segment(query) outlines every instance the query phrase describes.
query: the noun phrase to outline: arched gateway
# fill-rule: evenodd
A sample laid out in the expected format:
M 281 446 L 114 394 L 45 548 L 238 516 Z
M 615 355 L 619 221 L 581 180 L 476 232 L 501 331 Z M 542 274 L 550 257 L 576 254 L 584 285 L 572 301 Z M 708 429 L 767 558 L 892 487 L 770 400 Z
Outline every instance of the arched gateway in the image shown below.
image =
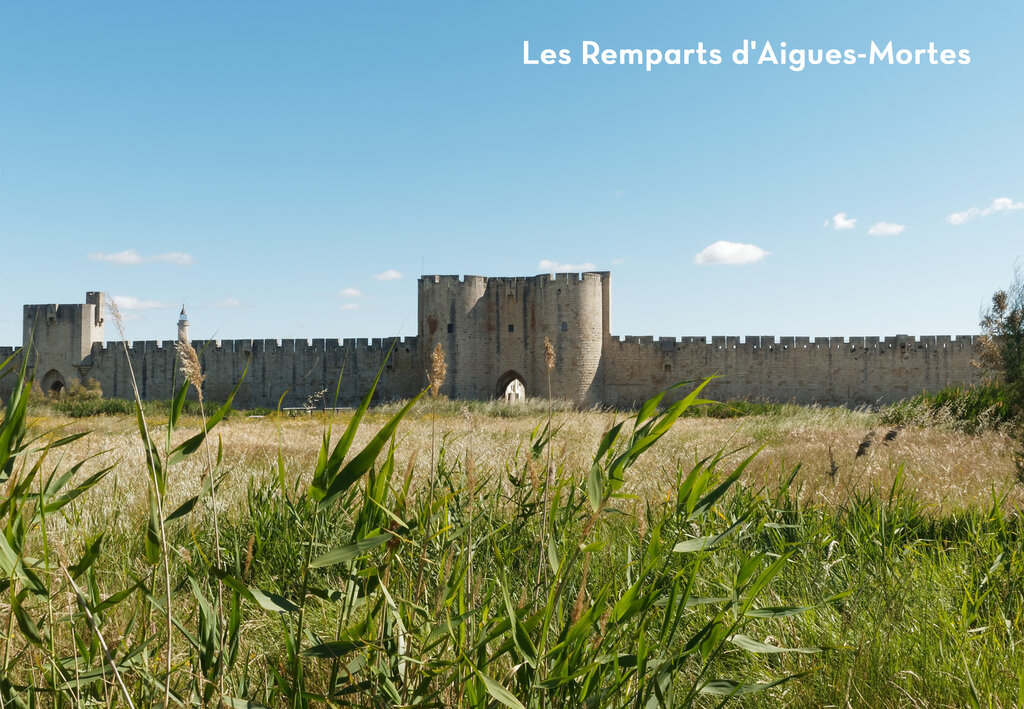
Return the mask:
M 516 370 L 509 370 L 499 378 L 495 393 L 496 398 L 503 399 L 508 402 L 520 402 L 525 400 L 526 394 L 525 382 L 522 376 Z

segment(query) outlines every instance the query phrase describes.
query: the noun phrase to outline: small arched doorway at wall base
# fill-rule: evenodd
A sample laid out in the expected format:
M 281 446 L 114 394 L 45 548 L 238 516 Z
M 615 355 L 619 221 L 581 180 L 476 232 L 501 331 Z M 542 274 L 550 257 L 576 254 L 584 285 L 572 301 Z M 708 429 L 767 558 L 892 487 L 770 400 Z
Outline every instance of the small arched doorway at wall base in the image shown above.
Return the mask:
M 526 391 L 524 379 L 519 373 L 514 370 L 509 370 L 500 377 L 498 381 L 495 394 L 497 399 L 501 399 L 509 403 L 520 403 L 525 401 L 526 395 Z
M 45 374 L 40 382 L 40 387 L 45 393 L 53 395 L 59 395 L 65 390 L 67 385 L 62 375 L 56 370 L 50 370 Z

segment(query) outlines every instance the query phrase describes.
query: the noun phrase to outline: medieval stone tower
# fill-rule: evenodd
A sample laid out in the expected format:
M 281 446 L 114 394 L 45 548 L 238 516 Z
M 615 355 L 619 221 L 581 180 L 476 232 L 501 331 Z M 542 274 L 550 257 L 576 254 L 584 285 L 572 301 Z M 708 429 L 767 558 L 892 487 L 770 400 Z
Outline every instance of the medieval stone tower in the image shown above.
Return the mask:
M 59 304 L 25 305 L 23 312 L 23 344 L 32 343 L 32 353 L 29 365 L 35 367 L 35 378 L 45 392 L 59 393 L 70 386 L 75 380 L 84 380 L 88 375 L 92 365 L 87 361 L 94 343 L 102 343 L 104 339 L 104 319 L 105 295 L 101 292 L 86 292 L 86 304 Z
M 547 337 L 555 348 L 557 374 L 551 377 L 552 396 L 587 404 L 601 402 L 604 392 L 601 363 L 603 347 L 609 335 L 610 274 L 606 272 L 543 274 L 531 277 L 425 276 L 419 280 L 419 337 L 422 352 L 427 353 L 440 341 L 448 358 L 448 374 L 442 391 L 450 397 L 478 399 L 501 397 L 510 383 L 521 381 L 527 396 L 547 396 L 547 373 L 544 342 Z

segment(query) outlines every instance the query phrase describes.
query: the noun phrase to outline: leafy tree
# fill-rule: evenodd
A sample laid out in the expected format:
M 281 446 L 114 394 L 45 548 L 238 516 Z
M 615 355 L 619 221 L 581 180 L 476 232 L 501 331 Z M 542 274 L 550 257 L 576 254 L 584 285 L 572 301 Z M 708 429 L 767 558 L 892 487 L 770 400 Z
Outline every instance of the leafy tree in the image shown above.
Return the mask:
M 1004 388 L 1006 395 L 1005 399 L 1015 418 L 1016 424 L 1012 426 L 1010 433 L 1015 442 L 1014 458 L 1017 478 L 1024 485 L 1024 273 L 1019 265 L 1008 289 L 994 292 L 990 306 L 983 314 L 981 325 L 983 332 L 981 339 L 978 364 L 996 376 Z
M 983 332 L 979 354 L 979 365 L 993 374 L 1004 386 L 1008 395 L 1008 403 L 1013 407 L 1016 414 L 1024 413 L 1024 272 L 1018 266 L 1008 289 L 995 291 L 990 307 L 984 311 L 980 324 Z

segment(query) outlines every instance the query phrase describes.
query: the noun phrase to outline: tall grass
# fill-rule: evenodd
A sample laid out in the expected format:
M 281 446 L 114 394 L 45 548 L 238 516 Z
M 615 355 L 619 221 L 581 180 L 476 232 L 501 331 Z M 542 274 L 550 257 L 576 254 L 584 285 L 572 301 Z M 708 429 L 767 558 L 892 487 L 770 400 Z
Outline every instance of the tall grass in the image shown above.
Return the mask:
M 901 476 L 885 490 L 856 491 L 836 508 L 806 505 L 794 470 L 769 487 L 744 482 L 757 454 L 714 452 L 671 464 L 672 483 L 665 498 L 637 498 L 627 484 L 680 418 L 701 404 L 700 386 L 675 404 L 663 405 L 661 395 L 607 426 L 583 466 L 560 449 L 550 417 L 514 455 L 495 460 L 455 446 L 441 434 L 426 487 L 395 463 L 401 426 L 424 394 L 391 409 L 371 436 L 356 436 L 367 421 L 373 387 L 337 434 L 327 417 L 308 476 L 282 451 L 246 487 L 243 510 L 214 506 L 214 491 L 230 470 L 220 449 L 203 463 L 200 489 L 169 513 L 152 504 L 126 527 L 111 525 L 92 539 L 75 540 L 76 512 L 111 468 L 92 461 L 64 461 L 58 455 L 85 434 L 33 433 L 26 416 L 28 384 L 23 374 L 0 423 L 0 556 L 3 644 L 1 706 L 150 706 L 164 703 L 212 706 L 663 706 L 714 705 L 742 695 L 749 704 L 898 706 L 905 703 L 1010 706 L 1024 697 L 1020 639 L 1024 627 L 1022 522 L 997 494 L 989 507 L 936 518 L 904 489 Z M 167 493 L 190 458 L 209 442 L 231 406 L 222 406 L 181 442 L 183 385 L 167 412 L 167 429 L 138 426 L 149 477 Z M 153 572 L 166 561 L 168 580 Z
M 1008 391 L 1001 383 L 984 383 L 986 384 L 948 387 L 934 393 L 923 393 L 906 400 L 884 407 L 881 413 L 884 422 L 894 425 L 947 425 L 957 430 L 971 433 L 1008 427 L 1017 415 Z

